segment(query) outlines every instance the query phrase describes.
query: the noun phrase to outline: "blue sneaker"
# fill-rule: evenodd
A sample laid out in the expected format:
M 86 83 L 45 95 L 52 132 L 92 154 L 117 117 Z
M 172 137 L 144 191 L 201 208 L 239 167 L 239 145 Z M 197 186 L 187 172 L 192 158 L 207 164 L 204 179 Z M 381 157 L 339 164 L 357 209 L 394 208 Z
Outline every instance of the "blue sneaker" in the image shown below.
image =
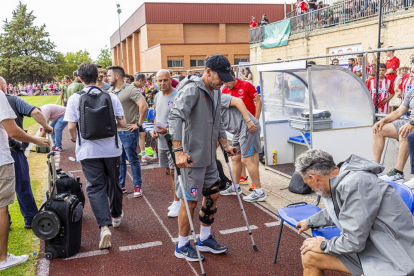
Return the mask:
M 201 241 L 200 238 L 197 240 L 197 244 L 200 251 L 203 252 L 210 252 L 216 254 L 221 254 L 227 251 L 228 249 L 227 247 L 223 245 L 218 243 L 213 237 L 212 235 L 209 235 L 208 239 Z
M 180 248 L 178 248 L 178 243 L 176 243 L 175 256 L 178 258 L 182 258 L 187 260 L 188 261 L 199 261 L 196 249 L 195 249 L 191 246 L 190 242 L 187 242 L 185 245 Z M 204 256 L 200 253 L 202 261 L 203 259 L 204 261 Z

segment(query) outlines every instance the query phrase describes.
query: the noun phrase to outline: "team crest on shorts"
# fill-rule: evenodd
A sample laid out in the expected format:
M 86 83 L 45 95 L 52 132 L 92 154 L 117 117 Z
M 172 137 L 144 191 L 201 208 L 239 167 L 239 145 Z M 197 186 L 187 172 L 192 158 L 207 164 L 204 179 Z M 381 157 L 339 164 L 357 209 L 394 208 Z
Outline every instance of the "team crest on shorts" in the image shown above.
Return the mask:
M 168 103 L 168 107 L 173 107 L 173 101 L 169 101 Z
M 191 194 L 192 196 L 196 196 L 198 192 L 198 188 L 191 188 Z

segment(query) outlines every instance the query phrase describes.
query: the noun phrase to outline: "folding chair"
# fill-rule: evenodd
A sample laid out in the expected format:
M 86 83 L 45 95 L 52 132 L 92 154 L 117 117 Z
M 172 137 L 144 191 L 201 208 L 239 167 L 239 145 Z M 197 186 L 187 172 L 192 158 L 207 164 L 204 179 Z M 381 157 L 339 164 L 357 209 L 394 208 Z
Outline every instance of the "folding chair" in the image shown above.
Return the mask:
M 283 226 L 285 222 L 294 227 L 296 227 L 297 223 L 321 211 L 321 208 L 317 206 L 320 201 L 320 197 L 318 194 L 316 205 L 305 203 L 307 202 L 298 202 L 292 203 L 287 205 L 283 208 L 278 209 L 278 214 L 281 219 L 278 237 L 273 260 L 273 263 L 276 263 L 280 242 Z

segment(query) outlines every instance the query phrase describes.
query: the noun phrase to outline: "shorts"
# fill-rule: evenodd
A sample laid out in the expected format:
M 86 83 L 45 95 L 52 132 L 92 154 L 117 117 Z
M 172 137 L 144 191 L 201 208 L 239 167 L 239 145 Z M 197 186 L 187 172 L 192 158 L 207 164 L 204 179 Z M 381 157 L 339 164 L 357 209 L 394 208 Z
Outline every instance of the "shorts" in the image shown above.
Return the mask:
M 407 118 L 402 118 L 404 119 L 399 119 L 391 122 L 391 124 L 393 124 L 397 131 L 397 135 L 399 132 L 399 131 L 403 125 L 408 124 L 406 123 L 410 123 L 410 120 Z
M 165 168 L 174 169 L 175 167 L 173 161 L 173 160 L 169 151 L 170 150 L 166 150 L 160 149 L 158 150 L 159 158 L 159 165 L 161 168 Z
M 202 193 L 203 189 L 210 188 L 219 180 L 219 176 L 217 167 L 217 163 L 214 161 L 212 164 L 206 167 L 196 168 L 191 168 L 181 169 L 181 176 L 182 178 L 187 200 L 192 201 L 199 201 L 203 198 Z M 183 199 L 183 196 L 181 192 L 181 185 L 180 181 L 175 182 L 180 184 L 175 186 L 177 198 Z
M 338 258 L 345 266 L 353 276 L 359 275 L 358 276 L 365 274 L 364 273 L 358 255 L 354 253 L 349 254 L 345 254 L 341 255 L 342 254 L 338 254 L 328 253 Z
M 257 130 L 253 133 L 248 130 L 246 125 L 246 128 L 243 127 L 241 132 L 238 134 L 233 136 L 232 145 L 232 146 L 237 148 L 238 153 L 241 153 L 243 159 L 252 156 L 261 152 L 261 147 L 262 149 L 260 137 L 261 128 L 260 124 L 257 124 Z
M 15 178 L 14 163 L 4 165 L 0 166 L 0 207 L 5 207 L 14 203 L 15 197 Z

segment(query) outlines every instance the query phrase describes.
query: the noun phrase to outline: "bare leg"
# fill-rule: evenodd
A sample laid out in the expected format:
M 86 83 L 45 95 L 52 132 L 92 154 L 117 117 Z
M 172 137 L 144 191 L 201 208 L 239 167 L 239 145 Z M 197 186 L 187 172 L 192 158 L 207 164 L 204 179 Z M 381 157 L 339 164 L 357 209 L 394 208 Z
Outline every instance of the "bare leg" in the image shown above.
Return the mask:
M 242 171 L 242 167 L 241 156 L 240 154 L 237 155 L 232 157 L 232 169 L 233 175 L 235 178 L 236 183 L 234 184 L 239 184 L 239 177 Z
M 145 143 L 146 133 L 144 132 L 139 132 L 139 147 L 141 152 L 144 151 L 145 151 Z
M 9 228 L 8 205 L 0 208 L 0 262 L 4 262 L 7 258 L 7 248 L 8 244 Z
M 178 215 L 178 219 L 179 235 L 182 237 L 186 237 L 189 235 L 190 231 L 190 224 L 188 218 L 188 217 L 185 206 L 184 200 L 182 200 L 180 210 Z M 191 214 L 191 218 L 193 218 L 194 210 L 196 207 L 198 202 L 196 201 L 188 201 L 189 209 Z
M 322 254 L 309 251 L 302 255 L 301 256 L 302 259 L 303 273 L 304 276 L 323 276 L 325 270 L 331 270 L 341 272 L 346 274 L 351 275 L 349 271 L 345 266 L 339 259 L 334 256 L 327 254 Z
M 247 175 L 246 168 L 242 163 L 241 165 L 241 177 L 242 175 L 245 179 Z
M 400 136 L 399 139 L 399 149 L 397 161 L 395 168 L 396 169 L 402 171 L 403 171 L 405 165 L 407 161 L 409 154 L 408 144 L 407 137 L 403 138 L 405 137 Z
M 385 142 L 385 138 L 389 137 L 390 138 L 398 139 L 398 135 L 396 129 L 393 124 L 389 123 L 388 123 L 383 126 L 382 130 L 378 133 L 373 135 L 373 146 L 372 144 L 373 150 L 373 160 L 377 162 L 380 162 L 381 158 L 384 148 Z
M 172 187 L 174 194 L 174 201 L 179 201 L 179 199 L 176 194 L 175 185 L 174 170 L 175 169 L 169 169 L 171 179 L 172 183 Z
M 251 156 L 246 158 L 242 158 L 242 163 L 245 164 L 246 167 L 248 171 L 252 181 L 257 189 L 260 189 L 261 187 L 260 177 L 259 172 L 258 164 L 255 161 L 256 158 L 258 163 L 258 154 L 255 154 Z

